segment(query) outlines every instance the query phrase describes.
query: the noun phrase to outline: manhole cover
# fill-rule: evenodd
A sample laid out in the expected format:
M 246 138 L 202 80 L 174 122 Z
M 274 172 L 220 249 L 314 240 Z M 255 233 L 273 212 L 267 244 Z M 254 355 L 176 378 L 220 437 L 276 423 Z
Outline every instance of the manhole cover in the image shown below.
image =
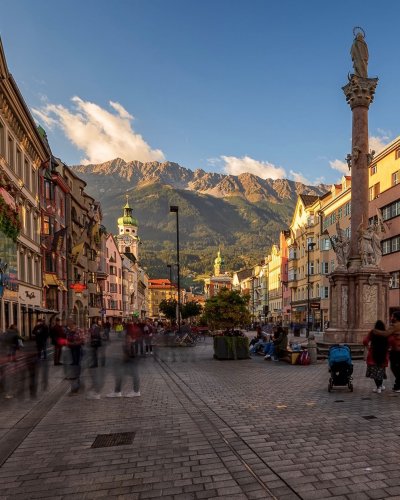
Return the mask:
M 338 403 L 344 402 L 344 400 L 336 400 L 333 402 Z
M 369 415 L 361 417 L 365 419 L 368 420 L 377 419 L 377 417 L 373 415 Z
M 135 433 L 133 432 L 126 433 L 104 434 L 98 435 L 90 448 L 98 448 L 119 446 L 132 444 Z

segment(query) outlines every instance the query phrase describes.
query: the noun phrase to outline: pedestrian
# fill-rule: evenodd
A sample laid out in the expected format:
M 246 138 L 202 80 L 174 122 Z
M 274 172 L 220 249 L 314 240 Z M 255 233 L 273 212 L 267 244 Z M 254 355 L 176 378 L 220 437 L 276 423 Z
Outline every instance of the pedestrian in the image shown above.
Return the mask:
M 94 368 L 98 367 L 98 359 L 99 349 L 103 346 L 101 335 L 101 328 L 99 324 L 95 321 L 93 321 L 90 329 L 89 330 L 89 338 L 91 354 L 91 360 L 89 368 Z
M 390 367 L 395 379 L 394 385 L 392 389 L 395 393 L 400 393 L 400 311 L 396 311 L 392 317 L 392 326 L 388 329 L 388 333 L 390 333 L 389 339 L 390 353 Z
M 54 347 L 54 365 L 57 366 L 61 365 L 61 355 L 63 346 L 66 344 L 66 335 L 65 330 L 61 324 L 60 318 L 56 318 L 55 323 L 50 329 L 50 335 L 51 341 Z
M 43 359 L 47 359 L 47 340 L 49 336 L 49 330 L 43 319 L 37 319 L 37 323 L 32 331 L 32 335 L 35 339 L 37 350 L 37 355 L 39 360 L 42 359 L 43 354 Z
M 107 320 L 104 325 L 104 334 L 105 340 L 109 341 L 110 339 L 111 324 L 109 320 Z
M 22 343 L 22 339 L 19 335 L 18 329 L 15 324 L 11 324 L 6 330 L 3 336 L 2 341 L 5 348 L 6 354 L 8 361 L 16 362 L 16 353 Z
M 138 349 L 138 339 L 140 339 L 142 335 L 142 331 L 137 321 L 133 322 L 130 321 L 127 326 L 125 336 L 123 342 L 121 355 L 116 358 L 114 367 L 115 371 L 115 382 L 114 391 L 108 394 L 107 397 L 112 398 L 126 397 L 131 398 L 140 396 L 140 382 L 138 364 L 139 364 Z M 131 377 L 133 389 L 123 395 L 122 390 L 123 383 L 125 376 Z
M 67 345 L 71 354 L 71 364 L 69 367 L 69 374 L 68 379 L 71 380 L 71 389 L 70 394 L 72 395 L 78 393 L 80 386 L 81 367 L 82 351 L 84 343 L 84 335 L 82 330 L 76 326 L 75 322 L 71 319 L 67 320 L 66 335 Z
M 376 386 L 372 391 L 380 394 L 385 388 L 382 381 L 387 378 L 386 373 L 386 368 L 388 365 L 388 354 L 389 342 L 385 330 L 385 324 L 379 319 L 375 324 L 374 329 L 370 331 L 363 341 L 363 345 L 368 346 L 368 352 L 366 362 L 367 364 L 366 377 L 371 378 L 374 380 Z
M 144 336 L 145 350 L 146 354 L 153 354 L 152 347 L 153 326 L 152 325 L 150 321 L 147 321 L 144 326 Z

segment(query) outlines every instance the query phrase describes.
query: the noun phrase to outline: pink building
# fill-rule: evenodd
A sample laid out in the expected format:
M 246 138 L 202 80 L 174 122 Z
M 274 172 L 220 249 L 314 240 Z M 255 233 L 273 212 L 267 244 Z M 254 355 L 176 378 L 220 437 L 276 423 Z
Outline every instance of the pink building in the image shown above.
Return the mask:
M 109 234 L 106 241 L 106 256 L 107 278 L 104 282 L 105 289 L 103 291 L 103 301 L 105 312 L 105 320 L 109 320 L 111 322 L 115 322 L 120 319 L 122 319 L 123 314 L 122 291 L 122 285 L 123 281 L 122 274 L 122 259 L 113 235 Z

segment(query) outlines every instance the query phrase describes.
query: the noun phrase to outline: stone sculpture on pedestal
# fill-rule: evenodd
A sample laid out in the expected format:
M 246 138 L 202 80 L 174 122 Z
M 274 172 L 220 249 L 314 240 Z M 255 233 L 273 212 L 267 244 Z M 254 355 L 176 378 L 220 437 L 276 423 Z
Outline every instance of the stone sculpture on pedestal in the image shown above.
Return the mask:
M 351 224 L 350 239 L 346 238 L 344 232 L 337 226 L 337 236 L 330 238 L 337 257 L 338 267 L 329 275 L 330 285 L 330 327 L 326 330 L 324 339 L 329 342 L 360 342 L 367 332 L 372 329 L 375 321 L 380 319 L 386 322 L 388 318 L 388 308 L 387 304 L 389 277 L 380 267 L 381 257 L 381 241 L 384 228 L 381 218 L 378 214 L 378 221 L 368 225 L 369 215 L 368 211 L 369 167 L 375 153 L 369 150 L 368 125 L 369 106 L 373 101 L 378 78 L 368 78 L 368 49 L 365 39 L 365 32 L 360 28 L 355 28 L 353 32 L 355 37 L 351 49 L 351 55 L 355 74 L 349 75 L 347 84 L 342 88 L 352 112 L 352 149 L 346 160 L 351 170 L 352 180 L 351 209 Z

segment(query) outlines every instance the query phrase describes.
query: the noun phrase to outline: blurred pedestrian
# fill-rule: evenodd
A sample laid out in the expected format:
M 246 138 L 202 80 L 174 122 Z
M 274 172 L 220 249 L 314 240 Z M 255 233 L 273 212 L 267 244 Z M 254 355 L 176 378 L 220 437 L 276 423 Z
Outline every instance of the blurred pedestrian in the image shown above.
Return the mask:
M 389 345 L 388 338 L 385 334 L 385 325 L 381 320 L 377 320 L 374 327 L 364 339 L 363 344 L 368 347 L 368 352 L 366 362 L 367 364 L 366 377 L 371 378 L 374 380 L 376 386 L 373 390 L 373 392 L 380 393 L 384 390 L 383 380 L 387 378 L 386 373 L 386 368 L 388 365 L 388 351 Z
M 71 382 L 71 388 L 70 395 L 75 394 L 79 391 L 80 385 L 81 367 L 82 351 L 84 343 L 84 334 L 82 330 L 76 326 L 75 322 L 71 319 L 67 320 L 66 335 L 67 345 L 70 351 L 72 364 L 69 367 L 69 376 L 67 377 Z
M 127 326 L 122 348 L 122 353 L 115 361 L 114 367 L 115 371 L 115 382 L 114 391 L 108 394 L 107 397 L 114 398 L 123 397 L 122 389 L 124 378 L 127 376 L 132 378 L 132 382 L 133 390 L 130 391 L 124 394 L 125 397 L 140 397 L 140 382 L 138 365 L 139 361 L 138 355 L 139 349 L 138 342 L 143 335 L 142 329 L 136 319 L 135 322 L 129 321 Z
M 35 339 L 37 350 L 37 355 L 39 360 L 42 359 L 43 354 L 43 359 L 47 359 L 47 340 L 49 336 L 49 330 L 43 319 L 38 318 L 37 323 L 32 331 L 32 335 Z
M 396 311 L 393 315 L 392 320 L 392 325 L 388 331 L 390 334 L 389 338 L 390 354 L 390 367 L 395 379 L 394 385 L 392 389 L 395 393 L 400 393 L 400 311 Z
M 61 324 L 60 318 L 56 318 L 55 324 L 50 328 L 50 336 L 52 343 L 54 346 L 54 365 L 56 366 L 61 365 L 61 355 L 63 346 L 66 344 L 66 333 L 64 328 Z
M 104 334 L 105 340 L 109 341 L 110 339 L 111 324 L 109 320 L 107 320 L 104 325 Z

